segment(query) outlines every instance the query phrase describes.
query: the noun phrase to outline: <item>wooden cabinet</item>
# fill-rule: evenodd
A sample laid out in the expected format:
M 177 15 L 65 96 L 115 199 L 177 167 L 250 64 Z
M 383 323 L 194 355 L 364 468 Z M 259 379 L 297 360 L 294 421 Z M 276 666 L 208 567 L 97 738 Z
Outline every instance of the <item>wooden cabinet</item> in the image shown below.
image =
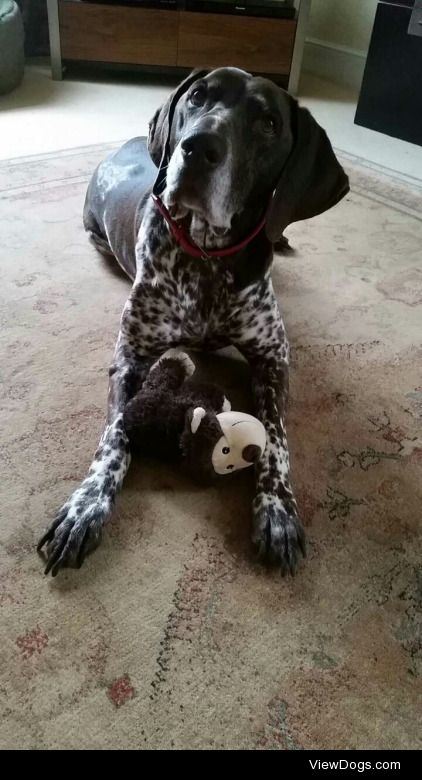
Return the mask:
M 266 18 L 160 9 L 148 9 L 131 5 L 118 5 L 99 2 L 83 2 L 79 0 L 47 0 L 49 23 L 51 57 L 53 78 L 62 79 L 62 63 L 75 61 L 122 64 L 150 67 L 155 66 L 184 69 L 230 65 L 277 78 L 294 93 L 297 89 L 305 37 L 306 23 L 311 0 L 295 0 L 297 19 Z
M 261 73 L 268 73 L 285 75 L 289 74 L 293 48 L 296 24 L 295 20 L 250 17 L 184 12 L 180 12 L 177 64 L 184 67 L 193 67 L 200 64 L 206 67 L 216 67 L 229 64 L 233 66 Z
M 128 64 L 164 65 L 177 66 L 177 44 L 178 12 L 123 6 L 114 6 L 62 0 L 59 4 L 59 16 L 61 51 L 63 59 L 86 61 L 93 61 Z

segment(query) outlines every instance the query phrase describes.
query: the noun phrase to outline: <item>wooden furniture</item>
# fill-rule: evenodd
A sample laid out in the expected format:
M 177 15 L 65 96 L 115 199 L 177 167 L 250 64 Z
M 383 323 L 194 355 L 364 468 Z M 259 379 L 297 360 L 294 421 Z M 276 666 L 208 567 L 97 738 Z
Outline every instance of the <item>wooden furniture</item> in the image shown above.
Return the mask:
M 69 0 L 59 0 L 59 21 L 62 57 L 64 60 L 153 65 L 177 66 L 177 40 L 178 12 L 139 8 L 135 6 L 105 5 Z
M 201 63 L 210 68 L 228 64 L 248 70 L 285 76 L 289 76 L 297 21 L 290 19 L 277 19 L 185 12 L 180 12 L 178 38 L 178 64 L 182 66 L 194 67 Z
M 268 18 L 143 8 L 139 7 L 85 2 L 78 0 L 47 0 L 48 9 L 52 75 L 55 80 L 63 78 L 63 65 L 67 62 L 92 62 L 185 69 L 230 65 L 273 77 L 288 87 L 293 94 L 297 91 L 304 45 L 306 24 L 311 0 L 296 0 L 296 19 Z

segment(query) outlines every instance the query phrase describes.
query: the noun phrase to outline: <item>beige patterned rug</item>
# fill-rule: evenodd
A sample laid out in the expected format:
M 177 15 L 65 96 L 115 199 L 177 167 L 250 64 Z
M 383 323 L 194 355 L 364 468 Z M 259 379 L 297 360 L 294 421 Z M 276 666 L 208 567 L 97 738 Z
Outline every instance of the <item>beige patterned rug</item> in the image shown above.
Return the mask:
M 352 179 L 352 194 L 331 212 L 287 231 L 296 252 L 276 259 L 274 275 L 292 346 L 291 395 L 289 431 L 294 479 L 308 536 L 309 556 L 295 580 L 282 580 L 256 562 L 249 547 L 250 474 L 226 484 L 222 491 L 198 489 L 182 479 L 176 469 L 150 463 L 134 464 L 102 547 L 79 572 L 67 571 L 53 581 L 44 578 L 34 547 L 40 532 L 86 471 L 100 431 L 106 399 L 108 366 L 128 285 L 122 277 L 111 272 L 87 241 L 80 220 L 88 175 L 110 147 L 104 145 L 0 164 L 1 306 L 0 359 L 1 437 L 0 460 L 1 565 L 0 586 L 0 644 L 1 748 L 277 748 L 421 748 L 422 582 L 420 538 L 422 479 L 422 347 L 421 190 L 369 169 L 356 159 L 343 159 Z M 235 396 L 243 366 L 228 371 Z

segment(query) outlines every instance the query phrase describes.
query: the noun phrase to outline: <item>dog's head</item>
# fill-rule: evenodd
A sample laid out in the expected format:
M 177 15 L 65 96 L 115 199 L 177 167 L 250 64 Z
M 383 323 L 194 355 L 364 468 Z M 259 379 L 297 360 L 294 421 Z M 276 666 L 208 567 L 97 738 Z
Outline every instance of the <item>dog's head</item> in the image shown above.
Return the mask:
M 166 165 L 166 184 L 163 199 L 172 216 L 178 219 L 191 215 L 191 233 L 202 230 L 204 225 L 217 235 L 230 235 L 236 225 L 246 227 L 268 208 L 266 230 L 269 241 L 278 240 L 287 224 L 317 215 L 336 204 L 348 191 L 348 179 L 336 158 L 326 134 L 307 110 L 299 106 L 296 100 L 269 80 L 253 76 L 237 68 L 220 68 L 210 72 L 194 71 L 169 98 L 165 105 L 157 111 L 151 123 L 148 142 L 151 156 L 157 166 L 163 161 Z

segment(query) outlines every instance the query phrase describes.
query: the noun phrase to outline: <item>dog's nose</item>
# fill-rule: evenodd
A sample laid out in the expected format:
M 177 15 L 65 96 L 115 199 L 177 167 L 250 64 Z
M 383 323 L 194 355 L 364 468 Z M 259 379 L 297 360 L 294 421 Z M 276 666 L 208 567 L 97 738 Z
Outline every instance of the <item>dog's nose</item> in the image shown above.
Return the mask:
M 210 168 L 217 167 L 224 159 L 226 152 L 226 146 L 223 138 L 215 132 L 203 131 L 195 133 L 184 139 L 181 144 L 182 153 L 185 158 L 191 162 L 200 164 Z
M 242 453 L 242 457 L 246 462 L 251 463 L 256 463 L 261 456 L 261 448 L 257 445 L 251 444 L 244 447 Z

